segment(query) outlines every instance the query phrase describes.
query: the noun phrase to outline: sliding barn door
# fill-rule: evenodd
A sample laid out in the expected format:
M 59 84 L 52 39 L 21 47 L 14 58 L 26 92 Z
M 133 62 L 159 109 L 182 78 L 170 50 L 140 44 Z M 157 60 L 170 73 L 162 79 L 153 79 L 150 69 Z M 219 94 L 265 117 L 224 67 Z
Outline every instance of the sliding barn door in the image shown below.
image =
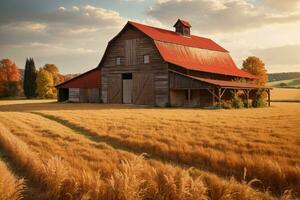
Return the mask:
M 123 103 L 126 104 L 132 104 L 132 79 L 124 79 L 123 82 Z
M 133 104 L 144 105 L 153 105 L 155 104 L 154 91 L 154 81 L 153 74 L 151 73 L 134 73 L 133 76 Z
M 122 102 L 122 80 L 121 75 L 116 75 L 118 76 L 109 76 L 108 79 L 108 103 L 117 104 L 121 104 Z

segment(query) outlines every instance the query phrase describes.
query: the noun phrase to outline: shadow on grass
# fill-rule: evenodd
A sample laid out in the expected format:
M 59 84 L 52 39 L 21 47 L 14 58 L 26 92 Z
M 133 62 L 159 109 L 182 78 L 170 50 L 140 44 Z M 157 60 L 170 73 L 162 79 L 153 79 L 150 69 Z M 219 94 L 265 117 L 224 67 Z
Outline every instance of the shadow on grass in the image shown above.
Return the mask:
M 243 180 L 243 176 L 242 178 L 243 173 L 229 171 L 225 173 L 221 170 L 214 169 L 209 162 L 200 162 L 195 163 L 193 160 L 189 161 L 183 160 L 177 155 L 163 154 L 160 149 L 156 146 L 150 144 L 152 143 L 147 143 L 147 145 L 139 144 L 134 141 L 125 141 L 121 138 L 117 138 L 107 135 L 100 135 L 96 132 L 91 131 L 86 128 L 79 126 L 67 120 L 51 115 L 38 112 L 30 112 L 32 113 L 56 122 L 62 125 L 71 129 L 76 133 L 84 136 L 90 140 L 99 143 L 104 143 L 108 145 L 117 150 L 121 150 L 132 153 L 138 155 L 145 154 L 147 159 L 152 159 L 160 162 L 169 164 L 187 169 L 192 167 L 195 170 L 200 170 L 205 172 L 212 173 L 226 180 L 228 180 L 235 176 L 235 180 L 241 183 Z M 258 186 L 250 186 L 260 191 L 264 191 L 264 187 Z M 278 195 L 276 192 L 273 194 Z
M 38 112 L 32 112 L 30 113 L 35 114 L 43 117 L 56 122 L 60 124 L 69 128 L 76 133 L 84 136 L 90 140 L 95 142 L 98 143 L 104 143 L 116 149 L 122 150 L 136 154 L 140 155 L 141 154 L 146 152 L 136 148 L 132 148 L 131 145 L 125 145 L 121 139 L 115 138 L 108 136 L 100 135 L 97 133 L 80 126 L 77 125 L 68 121 L 55 116 Z

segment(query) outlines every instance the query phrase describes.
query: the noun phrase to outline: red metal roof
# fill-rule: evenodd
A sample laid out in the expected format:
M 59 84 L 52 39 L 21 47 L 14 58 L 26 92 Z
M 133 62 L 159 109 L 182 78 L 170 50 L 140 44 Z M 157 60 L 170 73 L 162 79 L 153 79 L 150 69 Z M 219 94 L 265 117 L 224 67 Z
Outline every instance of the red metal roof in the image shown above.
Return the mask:
M 176 65 L 185 67 L 186 69 L 198 71 L 208 72 L 233 76 L 236 76 L 246 78 L 254 78 L 256 77 L 248 73 L 237 68 L 234 62 L 228 53 L 224 52 L 214 51 L 203 49 L 190 47 L 168 43 L 160 42 L 155 40 L 155 44 L 157 47 L 164 60 L 168 62 Z
M 216 43 L 210 39 L 202 37 L 200 37 L 192 35 L 190 37 L 184 36 L 181 35 L 173 31 L 158 28 L 145 25 L 130 21 L 129 23 L 131 24 L 138 29 L 143 32 L 147 35 L 154 40 L 165 42 L 173 43 L 181 45 L 199 48 L 227 52 L 227 50 L 220 46 Z
M 232 81 L 217 80 L 215 79 L 202 78 L 190 75 L 185 74 L 171 70 L 170 70 L 171 72 L 176 73 L 183 76 L 196 80 L 221 87 L 225 87 L 242 88 L 268 88 L 252 83 L 248 83 Z
M 190 29 L 192 27 L 190 23 L 189 22 L 184 20 L 178 19 L 179 20 L 175 23 L 174 28 L 176 26 L 178 22 L 180 22 L 185 26 L 189 27 Z
M 164 60 L 175 65 L 191 70 L 207 72 L 213 73 L 233 76 L 245 78 L 256 79 L 256 76 L 250 74 L 237 68 L 237 67 L 229 54 L 227 50 L 226 50 L 210 39 L 191 35 L 190 37 L 180 35 L 173 31 L 166 30 L 141 24 L 134 22 L 128 22 L 132 25 L 141 31 L 154 40 L 155 44 Z
M 227 81 L 211 79 L 201 78 L 197 78 L 200 80 L 204 82 L 219 86 L 223 87 L 227 87 L 242 88 L 263 88 L 263 87 L 256 84 L 250 83 L 237 82 L 231 81 Z
M 101 88 L 101 72 L 99 68 L 95 68 L 80 75 L 62 83 L 56 86 L 56 88 Z

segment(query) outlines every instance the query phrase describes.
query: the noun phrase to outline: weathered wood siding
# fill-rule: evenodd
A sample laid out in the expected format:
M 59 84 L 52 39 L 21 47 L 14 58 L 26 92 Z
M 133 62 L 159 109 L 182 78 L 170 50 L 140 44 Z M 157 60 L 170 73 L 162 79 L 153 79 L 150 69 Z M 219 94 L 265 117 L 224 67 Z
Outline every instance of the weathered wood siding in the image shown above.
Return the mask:
M 173 106 L 198 106 L 203 107 L 208 106 L 212 106 L 212 96 L 209 92 L 208 89 L 212 89 L 213 87 L 212 85 L 196 80 L 187 77 L 173 72 L 169 72 L 170 92 L 170 104 Z M 188 95 L 188 91 L 190 94 L 190 100 L 188 96 Z
M 173 72 L 169 72 L 170 89 L 204 89 L 213 88 L 212 86 L 206 83 L 196 80 L 189 78 L 179 74 L 177 74 Z
M 127 29 L 111 42 L 101 65 L 102 71 L 102 99 L 104 103 L 122 103 L 122 73 L 132 73 L 133 81 L 133 103 L 139 104 L 156 105 L 163 106 L 167 103 L 169 99 L 168 76 L 168 66 L 162 59 L 152 40 L 142 33 L 128 25 Z M 144 55 L 150 55 L 150 63 L 144 65 Z M 116 57 L 121 57 L 121 65 L 116 65 Z
M 144 105 L 154 105 L 155 103 L 154 84 L 153 73 L 134 73 L 133 76 L 133 104 Z
M 204 89 L 198 89 L 190 90 L 190 101 L 188 98 L 187 90 L 181 89 L 183 90 L 170 90 L 170 101 L 172 106 L 178 106 L 197 107 L 205 107 L 212 106 L 213 104 L 212 94 L 209 93 L 208 90 Z
M 80 98 L 80 93 L 79 88 L 69 88 L 69 101 L 74 102 L 79 102 Z

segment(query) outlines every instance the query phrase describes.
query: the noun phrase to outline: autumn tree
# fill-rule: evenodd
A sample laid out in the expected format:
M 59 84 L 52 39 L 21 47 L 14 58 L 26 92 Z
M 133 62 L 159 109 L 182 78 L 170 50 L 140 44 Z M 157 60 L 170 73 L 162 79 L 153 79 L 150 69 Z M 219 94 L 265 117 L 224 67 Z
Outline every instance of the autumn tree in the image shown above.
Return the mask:
M 58 69 L 56 65 L 54 64 L 45 64 L 43 68 L 41 68 L 38 74 L 38 79 L 36 82 L 38 86 L 38 96 L 42 98 L 51 98 L 56 97 L 57 93 L 55 86 L 56 85 L 60 83 L 64 80 L 62 75 L 60 74 Z M 41 77 L 39 79 L 39 76 L 43 76 Z
M 20 71 L 16 64 L 12 60 L 8 59 L 4 59 L 0 61 L 0 96 L 2 97 L 15 96 L 19 95 L 21 91 L 20 80 Z
M 41 67 L 37 74 L 36 85 L 37 83 L 37 93 L 38 97 L 43 98 L 53 98 L 54 96 L 53 90 L 54 84 L 53 79 L 53 75 L 48 71 Z
M 265 69 L 265 65 L 259 58 L 254 56 L 250 56 L 245 60 L 243 62 L 243 66 L 242 70 L 243 70 L 252 74 L 256 76 L 257 78 L 258 79 L 254 81 L 258 84 L 258 85 L 263 86 L 265 85 L 268 79 L 267 70 Z
M 25 70 L 24 75 L 24 79 L 23 84 L 24 94 L 27 98 L 31 98 L 36 96 L 36 89 L 37 87 L 36 82 L 37 72 L 35 66 L 35 64 L 33 58 L 28 58 L 30 59 L 26 59 Z

